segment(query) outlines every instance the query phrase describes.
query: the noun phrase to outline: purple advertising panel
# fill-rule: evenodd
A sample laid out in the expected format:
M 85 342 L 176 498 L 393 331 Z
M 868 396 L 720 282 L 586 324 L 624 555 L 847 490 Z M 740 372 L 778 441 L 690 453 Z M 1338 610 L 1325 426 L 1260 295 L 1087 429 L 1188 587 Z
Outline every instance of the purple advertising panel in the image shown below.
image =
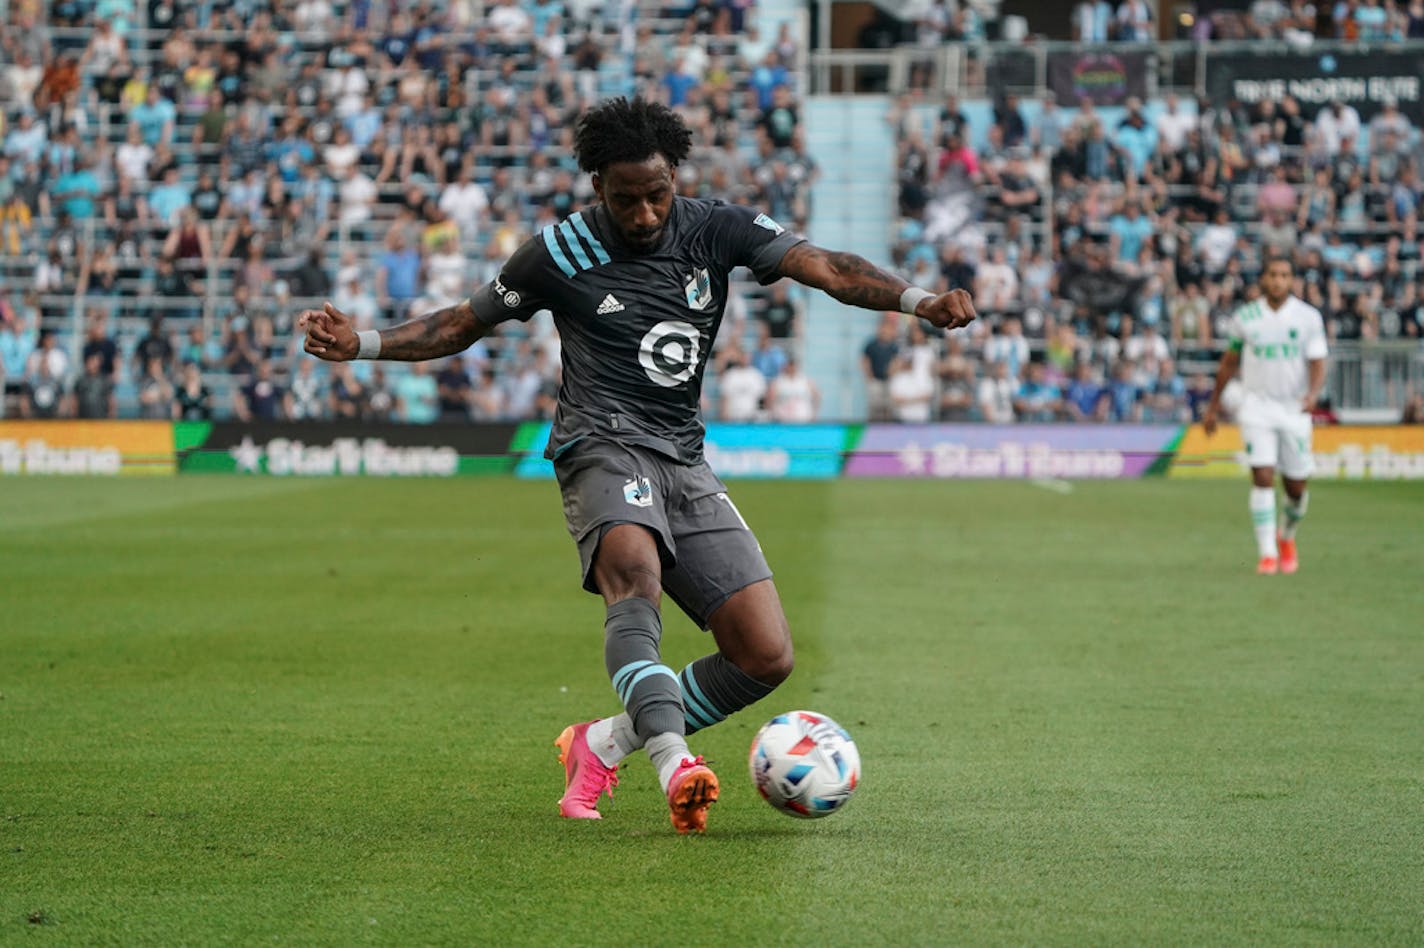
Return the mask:
M 1177 425 L 1038 425 L 1004 426 L 965 424 L 868 426 L 844 468 L 845 477 L 1005 478 L 1102 479 L 1139 477 L 1163 471 L 1184 429 Z

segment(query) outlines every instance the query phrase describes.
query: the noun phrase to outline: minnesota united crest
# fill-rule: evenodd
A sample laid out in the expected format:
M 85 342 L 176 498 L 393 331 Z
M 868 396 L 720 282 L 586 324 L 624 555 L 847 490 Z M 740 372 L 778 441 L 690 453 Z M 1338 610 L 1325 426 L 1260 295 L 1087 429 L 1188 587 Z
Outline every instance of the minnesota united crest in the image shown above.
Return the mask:
M 713 296 L 710 276 L 707 268 L 695 268 L 688 277 L 685 285 L 686 299 L 688 307 L 695 311 L 703 311 L 713 304 Z

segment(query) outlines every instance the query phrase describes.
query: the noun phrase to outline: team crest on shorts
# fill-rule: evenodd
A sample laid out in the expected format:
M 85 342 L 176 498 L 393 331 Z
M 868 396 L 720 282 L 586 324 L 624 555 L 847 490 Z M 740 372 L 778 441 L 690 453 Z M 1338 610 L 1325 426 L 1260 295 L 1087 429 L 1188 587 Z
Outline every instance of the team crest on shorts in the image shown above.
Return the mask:
M 685 286 L 687 306 L 695 311 L 703 311 L 713 304 L 713 296 L 710 276 L 707 268 L 695 268 L 688 277 Z
M 626 502 L 631 505 L 644 508 L 650 507 L 653 501 L 651 484 L 647 476 L 634 476 L 627 481 L 624 486 L 624 493 Z

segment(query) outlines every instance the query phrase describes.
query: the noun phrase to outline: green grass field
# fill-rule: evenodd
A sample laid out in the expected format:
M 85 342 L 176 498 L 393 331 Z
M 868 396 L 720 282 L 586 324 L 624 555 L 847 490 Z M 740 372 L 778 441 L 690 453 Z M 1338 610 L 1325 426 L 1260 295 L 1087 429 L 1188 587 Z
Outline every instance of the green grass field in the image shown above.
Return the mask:
M 737 483 L 733 493 L 776 569 L 797 642 L 798 671 L 776 696 L 693 740 L 721 771 L 724 789 L 704 838 L 675 836 L 646 758 L 634 758 L 601 824 L 558 819 L 562 776 L 550 743 L 566 723 L 617 710 L 602 668 L 602 604 L 580 591 L 553 484 L 506 481 L 287 481 L 213 477 L 141 481 L 0 479 L 0 943 L 161 945 L 230 943 L 503 945 L 1416 944 L 1424 942 L 1424 602 L 1420 553 L 1424 486 L 1317 484 L 1296 577 L 1257 578 L 1243 483 L 1082 483 L 1063 496 L 1022 483 Z M 845 811 L 818 823 L 790 820 L 761 803 L 746 777 L 746 745 L 766 716 L 800 706 L 831 713 L 859 740 L 865 781 Z M 680 614 L 668 612 L 665 655 L 676 668 L 711 646 Z

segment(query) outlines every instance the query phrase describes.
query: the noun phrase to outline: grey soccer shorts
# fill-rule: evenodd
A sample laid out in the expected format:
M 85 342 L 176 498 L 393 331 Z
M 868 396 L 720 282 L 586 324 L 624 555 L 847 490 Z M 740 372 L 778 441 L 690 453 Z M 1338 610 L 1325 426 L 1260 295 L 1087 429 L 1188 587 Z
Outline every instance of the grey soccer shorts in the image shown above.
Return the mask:
M 648 449 L 588 436 L 569 447 L 554 463 L 561 492 L 566 523 L 579 551 L 584 589 L 599 593 L 592 566 L 602 536 L 614 525 L 629 523 L 646 527 L 656 538 L 662 562 L 662 588 L 700 628 L 707 629 L 709 616 L 736 591 L 773 575 L 755 537 L 726 492 L 726 487 L 705 462 L 692 466 L 680 464 Z

